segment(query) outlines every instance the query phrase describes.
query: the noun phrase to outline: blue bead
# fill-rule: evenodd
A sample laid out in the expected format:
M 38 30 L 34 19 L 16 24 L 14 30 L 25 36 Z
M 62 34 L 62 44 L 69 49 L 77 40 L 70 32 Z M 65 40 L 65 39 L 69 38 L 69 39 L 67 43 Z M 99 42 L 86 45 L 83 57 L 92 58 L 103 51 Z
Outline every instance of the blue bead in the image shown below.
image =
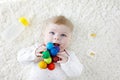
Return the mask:
M 55 47 L 58 51 L 59 53 L 60 49 L 59 46 L 55 46 Z
M 54 49 L 53 47 L 50 51 L 51 56 L 56 56 L 59 51 L 58 49 L 54 47 Z
M 46 46 L 48 50 L 49 49 L 50 50 L 51 49 L 55 46 L 54 45 L 52 42 L 48 42 Z

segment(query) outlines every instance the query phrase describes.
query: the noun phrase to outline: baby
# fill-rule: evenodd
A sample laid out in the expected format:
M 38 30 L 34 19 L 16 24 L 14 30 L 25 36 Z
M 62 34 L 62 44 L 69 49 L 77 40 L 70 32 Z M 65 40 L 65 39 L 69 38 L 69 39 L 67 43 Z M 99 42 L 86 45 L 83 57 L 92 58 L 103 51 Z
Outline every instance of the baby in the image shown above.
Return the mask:
M 73 28 L 74 27 L 70 20 L 69 20 L 63 16 L 58 16 L 51 18 L 48 20 L 44 34 L 44 41 L 42 45 L 36 44 L 30 47 L 26 48 L 23 49 L 18 52 L 18 56 L 17 59 L 20 63 L 25 64 L 31 64 L 31 69 L 30 74 L 28 80 L 66 80 L 68 76 L 69 77 L 79 77 L 83 68 L 82 64 L 80 63 L 78 58 L 76 56 L 74 52 L 72 51 L 67 50 L 70 41 L 72 36 Z M 59 46 L 60 50 L 58 54 L 57 53 L 57 57 L 59 57 L 59 59 L 55 64 L 55 68 L 54 70 L 42 69 L 38 67 L 38 63 L 41 59 L 42 61 L 42 53 L 40 52 L 47 51 L 46 46 L 48 42 L 51 42 Z

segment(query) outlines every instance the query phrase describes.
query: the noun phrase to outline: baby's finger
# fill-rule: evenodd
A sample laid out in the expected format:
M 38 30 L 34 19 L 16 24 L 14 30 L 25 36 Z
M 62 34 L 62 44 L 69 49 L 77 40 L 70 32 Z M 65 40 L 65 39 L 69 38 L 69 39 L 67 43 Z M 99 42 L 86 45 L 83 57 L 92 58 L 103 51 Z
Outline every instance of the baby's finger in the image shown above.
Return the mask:
M 46 47 L 44 46 L 42 46 L 42 50 L 45 51 L 46 49 Z
M 57 63 L 65 63 L 65 61 L 64 60 L 61 60 L 57 61 Z
M 41 52 L 41 47 L 40 47 L 36 49 L 36 52 Z
M 63 52 L 59 52 L 58 55 L 60 54 L 61 55 L 66 54 L 64 51 Z
M 57 63 L 62 63 L 62 61 L 57 61 Z
M 37 53 L 36 56 L 39 57 L 43 56 L 43 54 L 39 53 Z

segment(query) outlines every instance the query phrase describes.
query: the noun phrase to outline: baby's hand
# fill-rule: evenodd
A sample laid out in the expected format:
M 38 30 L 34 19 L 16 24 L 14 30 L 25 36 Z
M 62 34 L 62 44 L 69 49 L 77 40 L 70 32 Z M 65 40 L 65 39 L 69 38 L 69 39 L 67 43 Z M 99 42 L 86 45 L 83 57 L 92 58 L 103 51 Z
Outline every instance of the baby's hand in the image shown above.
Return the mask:
M 46 48 L 44 44 L 40 46 L 36 49 L 35 54 L 37 57 L 41 57 L 42 56 L 42 52 L 46 51 Z
M 68 55 L 67 57 L 65 52 L 60 52 L 60 54 L 59 52 L 57 56 L 59 57 L 59 61 L 56 62 L 58 63 L 66 63 L 68 60 Z

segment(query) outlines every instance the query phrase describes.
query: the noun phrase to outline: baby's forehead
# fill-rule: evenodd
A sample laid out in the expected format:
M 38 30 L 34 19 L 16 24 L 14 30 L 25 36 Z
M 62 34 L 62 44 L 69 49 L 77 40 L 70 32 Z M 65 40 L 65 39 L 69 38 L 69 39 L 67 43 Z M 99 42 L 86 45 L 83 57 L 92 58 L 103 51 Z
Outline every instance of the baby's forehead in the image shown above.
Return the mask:
M 67 26 L 62 24 L 56 24 L 52 23 L 47 25 L 47 29 L 51 29 L 56 30 L 54 29 L 58 30 L 56 29 L 61 30 L 63 29 L 64 30 L 69 30 L 71 29 Z
M 66 32 L 71 32 L 70 28 L 68 26 L 64 25 L 53 24 L 49 24 L 49 26 L 48 24 L 46 30 L 56 30 Z

